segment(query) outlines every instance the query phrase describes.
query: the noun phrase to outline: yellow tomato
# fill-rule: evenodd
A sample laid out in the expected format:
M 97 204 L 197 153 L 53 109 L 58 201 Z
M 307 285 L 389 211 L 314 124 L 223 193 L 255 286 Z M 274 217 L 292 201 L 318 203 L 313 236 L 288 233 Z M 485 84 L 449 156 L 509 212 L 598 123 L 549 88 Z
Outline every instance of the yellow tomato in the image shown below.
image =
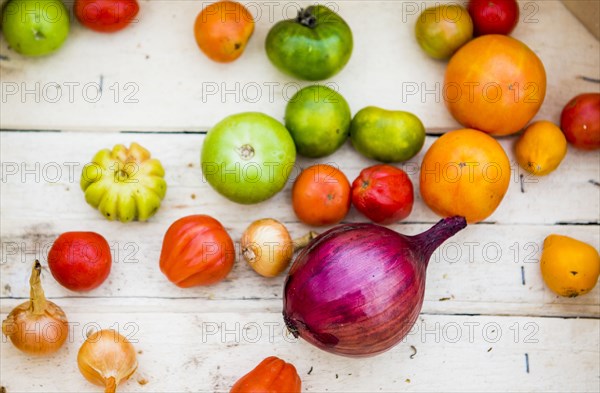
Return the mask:
M 548 121 L 538 121 L 528 126 L 516 143 L 515 147 L 515 151 L 518 163 L 523 168 L 534 175 L 541 176 L 547 175 L 557 168 L 567 153 L 567 142 L 565 136 L 558 126 Z
M 542 276 L 547 286 L 558 295 L 568 297 L 574 297 L 585 294 L 593 289 L 597 281 L 600 274 L 600 257 L 597 250 L 588 244 L 566 236 L 551 234 L 544 241 L 544 246 L 541 259 L 541 270 Z

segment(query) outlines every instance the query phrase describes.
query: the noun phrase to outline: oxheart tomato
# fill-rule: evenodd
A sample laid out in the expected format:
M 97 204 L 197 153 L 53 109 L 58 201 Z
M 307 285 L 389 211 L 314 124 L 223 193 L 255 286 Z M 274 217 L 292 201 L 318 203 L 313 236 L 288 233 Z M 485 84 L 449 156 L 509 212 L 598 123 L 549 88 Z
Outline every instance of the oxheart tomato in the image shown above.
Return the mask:
M 204 8 L 199 14 L 196 19 L 194 27 L 194 34 L 199 48 L 211 59 L 218 62 L 230 62 L 236 60 L 243 52 L 254 30 L 254 21 L 252 16 L 248 10 L 240 3 L 233 1 L 224 0 L 213 3 Z
M 570 100 L 565 106 L 561 114 L 561 128 L 569 143 L 578 148 L 586 150 L 591 150 L 600 149 L 600 93 L 585 93 L 577 96 Z
M 519 16 L 519 6 L 516 0 L 470 0 L 468 6 L 468 10 L 473 21 L 475 36 L 490 34 L 500 34 L 507 35 L 511 33 L 517 24 Z
M 12 0 L 4 5 L 2 13 L 2 32 L 11 48 L 21 54 L 29 56 L 40 56 L 49 54 L 60 48 L 66 40 L 70 29 L 69 14 L 61 0 Z
M 484 35 L 473 40 L 461 47 L 450 60 L 446 69 L 443 93 L 445 104 L 454 118 L 465 127 L 477 129 L 496 136 L 512 134 L 522 130 L 537 113 L 543 102 L 546 94 L 546 74 L 544 66 L 535 53 L 523 43 L 511 37 L 503 35 Z
M 330 225 L 337 223 L 343 219 L 347 214 L 351 205 L 351 200 L 350 193 L 351 189 L 350 184 L 343 172 L 333 166 L 325 164 L 317 164 L 303 170 L 294 183 L 292 191 L 292 201 L 294 212 L 301 221 L 307 224 L 315 226 Z
M 254 112 L 248 112 L 228 116 L 213 127 L 208 133 L 203 143 L 201 155 L 201 165 L 204 177 L 213 188 L 222 195 L 235 202 L 245 204 L 257 203 L 270 198 L 280 191 L 285 185 L 295 162 L 296 156 L 296 151 L 293 139 L 288 131 L 280 122 L 265 114 Z
M 48 264 L 53 277 L 63 286 L 74 291 L 88 291 L 94 289 L 104 282 L 110 272 L 112 261 L 111 251 L 108 243 L 100 234 L 92 232 L 67 232 L 60 235 L 53 244 L 48 255 Z
M 160 259 L 160 269 L 170 281 L 182 288 L 203 285 L 211 285 L 224 279 L 232 269 L 235 259 L 235 251 L 232 239 L 219 221 L 207 215 L 190 215 L 175 221 L 168 229 L 164 237 Z
M 353 49 L 353 36 L 350 28 L 340 16 L 326 6 L 316 5 L 299 10 L 297 18 L 281 21 L 275 24 L 268 33 L 266 40 L 266 50 L 269 59 L 279 70 L 300 79 L 314 81 L 326 79 L 338 73 L 346 64 L 349 60 Z
M 265 359 L 252 370 L 237 381 L 230 390 L 230 393 L 301 393 L 301 380 L 294 366 L 275 356 L 272 356 Z
M 352 202 L 357 209 L 368 218 L 374 222 L 379 224 L 388 225 L 408 217 L 412 210 L 414 198 L 412 182 L 406 173 L 402 169 L 389 165 L 375 165 L 362 170 L 359 175 L 352 184 Z
M 95 31 L 108 33 L 122 30 L 132 22 L 139 11 L 139 5 L 137 0 L 76 0 L 74 4 L 74 11 L 77 18 L 81 24 Z

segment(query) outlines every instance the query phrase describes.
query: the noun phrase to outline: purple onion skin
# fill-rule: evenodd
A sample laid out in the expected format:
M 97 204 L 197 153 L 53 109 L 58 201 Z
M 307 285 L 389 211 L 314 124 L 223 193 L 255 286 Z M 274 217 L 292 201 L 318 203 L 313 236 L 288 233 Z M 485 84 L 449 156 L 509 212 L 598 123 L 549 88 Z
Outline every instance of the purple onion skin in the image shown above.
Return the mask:
M 388 350 L 400 342 L 411 329 L 421 310 L 424 294 L 426 268 L 432 254 L 443 242 L 466 226 L 464 217 L 457 216 L 444 219 L 425 232 L 415 236 L 405 236 L 385 227 L 364 223 L 339 225 L 318 236 L 298 255 L 289 272 L 285 283 L 283 316 L 286 324 L 291 333 L 328 352 L 351 357 L 366 357 L 376 355 Z

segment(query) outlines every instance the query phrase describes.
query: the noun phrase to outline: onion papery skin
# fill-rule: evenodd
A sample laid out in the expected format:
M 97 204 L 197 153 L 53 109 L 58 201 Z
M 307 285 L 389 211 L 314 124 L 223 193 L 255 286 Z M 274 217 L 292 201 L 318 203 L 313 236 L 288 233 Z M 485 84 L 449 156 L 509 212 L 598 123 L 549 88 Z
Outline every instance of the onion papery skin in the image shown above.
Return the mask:
M 364 357 L 376 355 L 388 350 L 401 341 L 411 329 L 419 314 L 423 302 L 427 264 L 432 253 L 442 242 L 467 225 L 463 217 L 452 217 L 441 221 L 431 229 L 417 236 L 406 236 L 384 227 L 373 224 L 346 224 L 335 227 L 317 237 L 313 242 L 298 255 L 288 274 L 284 290 L 284 320 L 291 333 L 330 353 L 352 357 Z

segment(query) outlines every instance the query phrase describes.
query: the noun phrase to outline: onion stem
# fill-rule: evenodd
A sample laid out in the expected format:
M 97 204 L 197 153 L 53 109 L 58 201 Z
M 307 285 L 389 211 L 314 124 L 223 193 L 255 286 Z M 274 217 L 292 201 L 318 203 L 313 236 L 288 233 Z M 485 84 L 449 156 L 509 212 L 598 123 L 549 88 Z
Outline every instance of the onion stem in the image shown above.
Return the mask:
M 319 234 L 313 231 L 310 231 L 310 232 L 303 236 L 292 241 L 294 249 L 294 253 L 295 252 L 307 246 L 310 242 L 312 240 Z
M 116 392 L 116 388 L 117 386 L 115 378 L 111 376 L 111 377 L 108 378 L 106 384 L 105 393 L 114 393 Z
M 39 260 L 35 260 L 30 279 L 30 290 L 31 310 L 32 314 L 37 315 L 41 315 L 45 313 L 47 308 L 47 302 L 41 283 L 41 265 Z

